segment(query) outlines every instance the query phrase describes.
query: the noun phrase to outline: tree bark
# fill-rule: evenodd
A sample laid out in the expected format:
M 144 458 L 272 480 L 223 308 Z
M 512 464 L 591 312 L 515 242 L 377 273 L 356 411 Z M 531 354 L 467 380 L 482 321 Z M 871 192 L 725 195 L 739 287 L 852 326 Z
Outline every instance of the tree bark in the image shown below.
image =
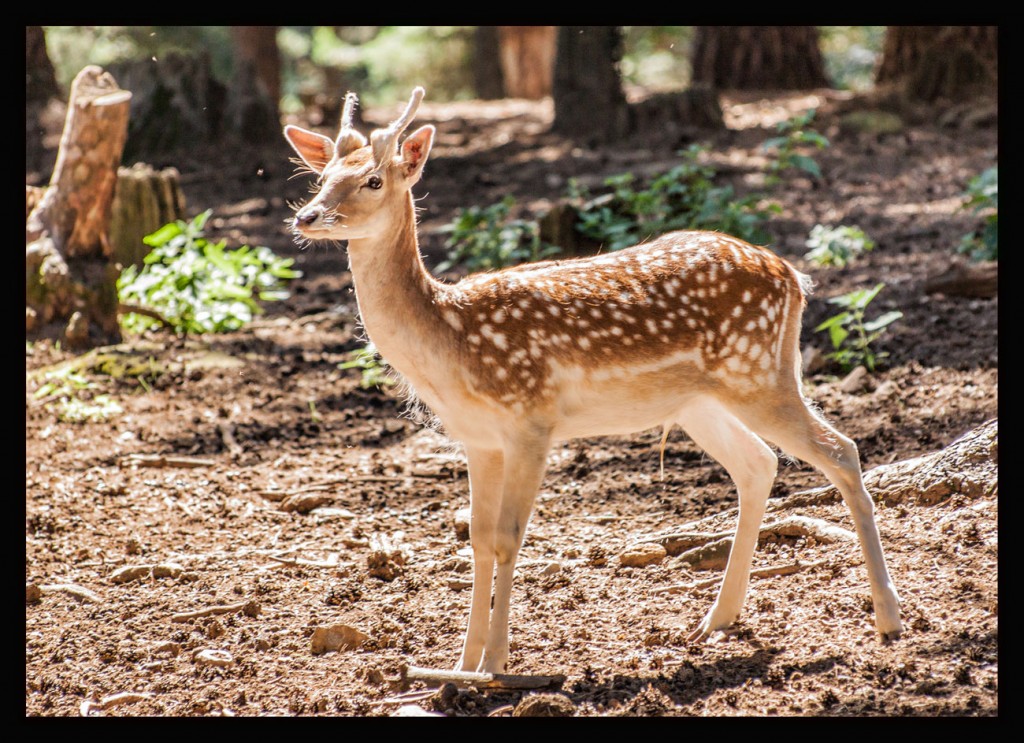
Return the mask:
M 819 46 L 819 38 L 816 26 L 696 26 L 692 58 L 693 82 L 709 85 L 719 89 L 745 90 L 806 89 L 830 87 Z
M 473 69 L 474 91 L 477 99 L 488 100 L 499 99 L 505 97 L 505 91 L 500 54 L 498 26 L 478 26 L 474 28 L 473 45 Z
M 144 258 L 151 249 L 142 239 L 168 223 L 185 219 L 185 199 L 179 183 L 179 172 L 174 168 L 166 168 L 159 171 L 147 164 L 137 163 L 130 168 L 120 168 L 113 202 L 109 234 L 113 252 L 113 260 L 123 268 L 133 264 L 140 267 Z
M 63 325 L 62 335 L 71 346 L 100 342 L 109 343 L 121 340 L 117 320 L 116 268 L 111 260 L 112 248 L 108 236 L 113 195 L 127 132 L 131 92 L 120 89 L 112 76 L 97 66 L 88 66 L 77 75 L 71 87 L 67 116 L 50 185 L 26 220 L 26 267 L 27 331 L 56 322 Z
M 618 66 L 622 53 L 622 30 L 615 26 L 560 26 L 557 31 L 557 45 L 553 83 L 554 112 L 553 131 L 592 146 L 624 136 L 629 128 L 629 115 Z
M 994 26 L 892 26 L 887 29 L 883 47 L 882 58 L 875 76 L 876 84 L 902 86 L 907 97 L 930 102 L 941 98 L 955 100 L 995 93 L 997 78 L 998 28 Z
M 537 100 L 551 95 L 556 46 L 556 28 L 552 26 L 498 26 L 501 70 L 503 75 L 505 94 L 510 97 Z
M 26 103 L 45 103 L 54 97 L 59 97 L 59 88 L 52 63 L 47 52 L 44 32 L 41 26 L 26 26 Z
M 255 78 L 276 109 L 281 96 L 280 87 L 280 56 L 277 44 L 277 26 L 231 26 L 231 33 L 236 63 L 251 66 L 255 73 Z

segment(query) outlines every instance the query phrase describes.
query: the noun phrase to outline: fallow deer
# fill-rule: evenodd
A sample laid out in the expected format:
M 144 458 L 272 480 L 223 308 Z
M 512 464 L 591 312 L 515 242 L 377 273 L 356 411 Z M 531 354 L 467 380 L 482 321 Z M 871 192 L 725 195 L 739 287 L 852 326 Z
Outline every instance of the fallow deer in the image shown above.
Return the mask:
M 718 597 L 688 638 L 696 642 L 736 622 L 744 602 L 754 548 L 777 468 L 777 456 L 765 441 L 819 469 L 839 489 L 853 516 L 870 580 L 878 632 L 888 639 L 901 634 L 899 599 L 887 569 L 870 497 L 863 484 L 857 446 L 823 419 L 802 396 L 799 338 L 809 279 L 771 251 L 718 232 L 677 231 L 631 248 L 604 255 L 523 265 L 470 276 L 454 284 L 438 281 L 425 268 L 419 249 L 412 187 L 420 180 L 436 131 L 424 125 L 399 142 L 424 96 L 418 87 L 401 117 L 366 138 L 351 126 L 356 96 L 347 94 L 337 139 L 289 125 L 283 133 L 305 164 L 319 176 L 319 191 L 294 216 L 293 231 L 304 240 L 345 240 L 362 326 L 380 353 L 442 422 L 446 433 L 466 448 L 470 491 L 473 586 L 467 633 L 457 668 L 466 671 L 503 672 L 509 657 L 509 609 L 514 567 L 553 442 L 678 425 L 729 473 L 738 490 L 739 512 L 737 530 Z

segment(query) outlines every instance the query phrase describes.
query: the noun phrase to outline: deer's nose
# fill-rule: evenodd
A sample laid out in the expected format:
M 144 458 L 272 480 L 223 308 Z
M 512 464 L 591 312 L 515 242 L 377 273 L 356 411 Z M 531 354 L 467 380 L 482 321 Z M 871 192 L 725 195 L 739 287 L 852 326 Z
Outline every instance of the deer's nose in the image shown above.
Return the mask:
M 310 205 L 301 209 L 295 214 L 294 223 L 296 227 L 307 227 L 313 225 L 322 215 L 322 208 Z

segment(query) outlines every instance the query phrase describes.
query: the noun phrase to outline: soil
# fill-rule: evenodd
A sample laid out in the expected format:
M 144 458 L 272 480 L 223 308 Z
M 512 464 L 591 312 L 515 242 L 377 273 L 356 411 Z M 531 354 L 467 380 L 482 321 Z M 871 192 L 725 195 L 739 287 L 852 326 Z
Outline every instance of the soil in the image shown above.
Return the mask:
M 124 412 L 103 422 L 65 423 L 36 391 L 43 379 L 30 375 L 26 385 L 26 716 L 392 716 L 396 715 L 759 716 L 998 716 L 997 491 L 875 507 L 878 526 L 902 604 L 904 635 L 884 643 L 875 630 L 866 572 L 857 542 L 768 535 L 755 552 L 754 569 L 803 565 L 791 574 L 753 579 L 739 624 L 701 644 L 686 641 L 715 598 L 720 570 L 696 570 L 672 555 L 642 567 L 620 564 L 626 548 L 654 535 L 683 531 L 695 520 L 711 532 L 734 528 L 736 495 L 727 473 L 676 428 L 667 442 L 664 480 L 659 475 L 660 431 L 568 442 L 554 449 L 520 557 L 512 598 L 510 675 L 565 677 L 544 691 L 401 683 L 403 667 L 454 668 L 468 617 L 471 556 L 460 511 L 469 505 L 464 457 L 444 436 L 409 419 L 398 387 L 361 389 L 359 370 L 338 368 L 363 343 L 343 245 L 296 245 L 286 226 L 293 204 L 307 197 L 308 177 L 296 177 L 284 142 L 258 151 L 205 148 L 150 162 L 179 168 L 191 215 L 212 207 L 211 235 L 293 256 L 302 273 L 289 296 L 238 333 L 184 339 L 158 334 L 130 341 L 136 358 L 151 362 L 149 382 L 91 371 L 92 395 L 109 394 Z M 992 118 L 933 114 L 886 134 L 856 133 L 839 126 L 840 94 L 823 92 L 725 98 L 726 131 L 641 137 L 613 147 L 586 149 L 549 134 L 550 100 L 424 104 L 416 119 L 437 124 L 439 135 L 418 192 L 423 253 L 431 266 L 444 255 L 444 226 L 464 207 L 514 195 L 520 208 L 538 212 L 564 193 L 570 176 L 595 186 L 608 174 L 666 170 L 689 141 L 705 143 L 721 178 L 742 193 L 762 189 L 783 209 L 769 224 L 774 247 L 817 283 L 805 315 L 804 345 L 831 350 L 816 325 L 837 311 L 828 298 L 882 281 L 887 285 L 870 309 L 904 313 L 875 344 L 889 355 L 880 369 L 844 392 L 842 373 L 829 363 L 805 377 L 807 393 L 836 426 L 857 441 L 865 470 L 939 450 L 997 414 L 997 299 L 927 294 L 923 285 L 950 265 L 961 237 L 977 227 L 979 218 L 960 208 L 968 179 L 997 162 L 997 131 Z M 815 155 L 824 174 L 820 181 L 789 173 L 778 188 L 763 185 L 764 142 L 779 121 L 812 106 L 831 146 Z M 877 247 L 846 268 L 817 268 L 802 259 L 809 230 L 817 223 L 860 225 Z M 783 460 L 771 501 L 826 484 L 822 474 L 801 463 Z M 851 531 L 853 522 L 841 502 L 795 508 L 777 516 L 811 516 Z M 27 373 L 76 358 L 48 341 L 26 348 Z M 366 121 L 381 126 L 397 113 L 397 106 L 365 110 Z

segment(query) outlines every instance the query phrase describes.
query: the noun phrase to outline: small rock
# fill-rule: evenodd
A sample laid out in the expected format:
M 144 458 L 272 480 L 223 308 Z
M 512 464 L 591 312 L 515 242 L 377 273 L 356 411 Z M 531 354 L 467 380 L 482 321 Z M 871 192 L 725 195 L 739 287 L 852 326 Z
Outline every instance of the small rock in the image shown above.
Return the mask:
M 512 714 L 515 717 L 570 717 L 575 716 L 576 708 L 572 701 L 564 695 L 553 693 L 535 693 L 524 697 L 516 706 Z
M 454 523 L 456 538 L 461 541 L 468 541 L 470 537 L 470 523 L 471 513 L 469 508 L 466 508 L 457 510 L 454 516 Z
M 319 627 L 314 630 L 311 640 L 311 653 L 316 654 L 343 649 L 352 650 L 356 649 L 364 642 L 369 639 L 368 635 L 353 627 L 347 625 L 340 624 L 329 627 Z
M 659 544 L 653 543 L 643 543 L 630 546 L 619 556 L 620 565 L 628 567 L 643 567 L 654 564 L 660 564 L 667 554 L 665 548 Z
M 211 649 L 205 649 L 196 652 L 193 656 L 193 660 L 197 665 L 219 667 L 225 667 L 231 665 L 234 661 L 233 657 L 227 650 Z
M 26 603 L 35 603 L 41 600 L 43 592 L 38 585 L 29 582 L 26 586 Z
M 449 578 L 446 583 L 449 589 L 456 591 L 466 590 L 473 587 L 473 582 L 474 581 L 460 578 Z
M 142 542 L 135 536 L 131 536 L 126 540 L 125 547 L 126 554 L 131 555 L 136 555 L 142 553 Z
M 172 657 L 176 656 L 181 652 L 181 647 L 179 643 L 171 641 L 166 641 L 160 643 L 153 647 L 151 652 L 155 655 L 160 654 L 166 654 Z
M 109 576 L 110 583 L 122 583 L 151 578 L 177 577 L 182 573 L 183 567 L 175 563 L 165 563 L 154 565 L 130 565 L 119 569 Z
M 849 373 L 842 381 L 839 386 L 840 390 L 846 393 L 853 394 L 863 390 L 867 383 L 868 372 L 865 366 L 858 366 Z
M 391 581 L 403 572 L 404 558 L 399 550 L 388 551 L 384 550 L 377 550 L 367 555 L 367 562 L 369 575 L 385 581 Z
M 548 576 L 553 575 L 561 571 L 561 565 L 556 562 L 549 562 L 544 568 L 542 572 L 542 576 Z

